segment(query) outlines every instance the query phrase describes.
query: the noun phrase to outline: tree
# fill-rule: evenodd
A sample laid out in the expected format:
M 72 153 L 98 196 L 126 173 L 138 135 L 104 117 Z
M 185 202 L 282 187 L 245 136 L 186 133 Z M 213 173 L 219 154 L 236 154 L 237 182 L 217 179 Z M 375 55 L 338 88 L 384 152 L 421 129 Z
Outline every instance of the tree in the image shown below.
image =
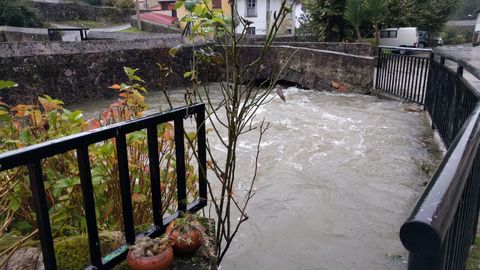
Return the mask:
M 341 41 L 345 39 L 350 28 L 348 23 L 343 16 L 346 4 L 346 0 L 306 0 L 303 6 L 306 13 L 302 18 L 302 24 L 307 28 L 309 32 L 316 36 L 319 41 Z
M 387 0 L 365 0 L 364 5 L 365 13 L 368 20 L 372 25 L 375 33 L 375 36 L 376 44 L 379 44 L 379 35 L 381 24 L 386 20 L 387 16 L 386 17 L 387 7 Z
M 475 14 L 472 13 L 476 10 L 476 9 L 480 7 L 480 0 L 463 0 L 459 7 L 453 16 L 452 19 L 461 20 L 475 19 Z
M 344 18 L 355 28 L 357 37 L 357 41 L 361 39 L 360 27 L 364 19 L 363 5 L 363 1 L 361 0 L 347 0 L 346 9 L 345 8 Z
M 426 1 L 415 1 L 415 12 L 412 13 L 412 17 L 410 20 L 412 26 L 420 27 L 418 28 L 429 32 L 437 32 L 441 30 L 444 26 L 453 12 L 457 9 L 459 5 L 461 0 L 430 0 Z
M 20 27 L 38 27 L 42 26 L 40 18 L 37 12 L 31 5 L 30 1 L 26 0 L 17 0 L 13 1 L 9 0 L 0 0 L 0 25 L 4 25 Z
M 385 25 L 391 27 L 402 27 L 407 26 L 418 27 L 419 29 L 431 32 L 437 32 L 441 30 L 452 14 L 458 7 L 462 0 L 427 0 L 423 1 L 415 0 L 387 0 L 387 17 L 384 21 Z M 472 0 L 476 2 L 480 0 Z

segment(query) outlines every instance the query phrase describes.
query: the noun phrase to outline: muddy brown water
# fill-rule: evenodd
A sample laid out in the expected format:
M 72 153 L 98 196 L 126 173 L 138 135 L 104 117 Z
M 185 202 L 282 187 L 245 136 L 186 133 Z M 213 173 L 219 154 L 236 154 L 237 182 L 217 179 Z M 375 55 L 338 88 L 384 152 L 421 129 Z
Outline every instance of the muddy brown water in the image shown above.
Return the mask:
M 406 269 L 407 254 L 400 242 L 398 234 L 401 224 L 405 220 L 429 177 L 421 168 L 438 162 L 438 158 L 428 151 L 434 138 L 425 112 L 409 112 L 402 103 L 371 96 L 352 94 L 337 94 L 299 89 L 292 87 L 285 90 L 286 102 L 277 97 L 257 113 L 256 121 L 264 118 L 272 124 L 263 141 L 258 180 L 255 189 L 256 194 L 248 208 L 249 219 L 241 228 L 239 234 L 222 264 L 221 269 L 356 269 L 360 270 L 393 269 Z M 252 167 L 257 137 L 257 133 L 249 133 L 242 138 L 238 150 L 239 160 L 237 174 L 236 196 L 241 196 L 246 189 Z M 106 100 L 93 103 L 79 104 L 72 108 L 84 110 L 87 117 L 96 117 L 100 108 L 106 108 L 111 101 Z M 161 93 L 149 93 L 147 99 L 152 111 L 167 108 Z M 222 153 L 224 149 L 210 136 L 217 153 Z M 183 94 L 177 93 L 174 98 L 180 105 Z

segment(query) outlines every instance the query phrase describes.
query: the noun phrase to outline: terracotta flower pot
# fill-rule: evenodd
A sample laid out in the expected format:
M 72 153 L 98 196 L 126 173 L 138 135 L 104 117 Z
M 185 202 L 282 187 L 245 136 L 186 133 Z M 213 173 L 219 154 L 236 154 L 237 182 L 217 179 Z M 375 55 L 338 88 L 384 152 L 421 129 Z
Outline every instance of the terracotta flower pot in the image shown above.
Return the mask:
M 170 265 L 173 261 L 173 250 L 169 245 L 164 252 L 152 257 L 141 257 L 135 256 L 130 250 L 127 256 L 127 262 L 130 269 L 135 270 L 167 270 Z
M 176 254 L 183 256 L 187 256 L 191 255 L 197 251 L 201 244 L 201 236 L 199 231 L 195 229 L 188 230 L 187 232 L 182 232 L 178 229 L 173 229 L 170 225 L 168 229 L 167 227 L 167 232 L 170 236 L 172 240 L 172 246 Z

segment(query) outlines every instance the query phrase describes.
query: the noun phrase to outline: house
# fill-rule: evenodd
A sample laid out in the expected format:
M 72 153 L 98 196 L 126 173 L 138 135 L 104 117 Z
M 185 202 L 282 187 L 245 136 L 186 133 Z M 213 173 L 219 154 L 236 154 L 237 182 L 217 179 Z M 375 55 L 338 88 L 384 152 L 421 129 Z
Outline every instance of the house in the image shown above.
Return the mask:
M 247 20 L 253 23 L 248 27 L 247 34 L 258 35 L 265 35 L 273 23 L 274 17 L 273 19 L 274 12 L 280 9 L 282 0 L 237 0 L 237 5 L 238 15 Z M 287 16 L 283 23 L 281 25 L 278 34 L 283 35 L 281 34 L 293 35 L 295 32 L 295 12 L 290 12 Z M 244 26 L 239 25 L 236 30 L 237 33 L 242 32 Z M 287 5 L 293 4 L 294 0 L 287 0 Z
M 144 11 L 150 10 L 149 9 L 149 7 L 158 5 L 159 4 L 158 2 L 160 1 L 156 0 L 138 0 L 139 10 Z M 136 2 L 136 0 L 132 0 L 135 2 Z
M 473 46 L 477 46 L 480 45 L 480 7 L 475 11 L 477 16 L 476 24 L 474 29 L 473 42 Z
M 231 11 L 230 7 L 229 0 L 212 0 L 210 8 L 214 9 L 221 10 L 225 16 L 231 16 Z M 177 16 L 180 19 L 184 17 L 188 14 L 188 12 L 185 7 L 184 5 L 176 10 Z M 180 22 L 180 26 L 183 30 L 187 24 L 183 22 Z
M 169 0 L 157 0 L 157 5 L 151 6 L 149 7 L 148 11 L 155 13 L 161 14 L 173 17 L 177 17 L 177 12 L 175 9 L 175 1 Z

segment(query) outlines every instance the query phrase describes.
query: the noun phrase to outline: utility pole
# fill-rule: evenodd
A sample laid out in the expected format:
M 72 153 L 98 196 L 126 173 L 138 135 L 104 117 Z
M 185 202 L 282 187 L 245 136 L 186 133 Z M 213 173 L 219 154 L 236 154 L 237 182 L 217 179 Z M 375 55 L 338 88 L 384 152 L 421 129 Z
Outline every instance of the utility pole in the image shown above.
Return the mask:
M 140 30 L 142 30 L 141 23 L 140 15 L 139 4 L 139 0 L 136 0 L 136 14 L 137 28 Z

